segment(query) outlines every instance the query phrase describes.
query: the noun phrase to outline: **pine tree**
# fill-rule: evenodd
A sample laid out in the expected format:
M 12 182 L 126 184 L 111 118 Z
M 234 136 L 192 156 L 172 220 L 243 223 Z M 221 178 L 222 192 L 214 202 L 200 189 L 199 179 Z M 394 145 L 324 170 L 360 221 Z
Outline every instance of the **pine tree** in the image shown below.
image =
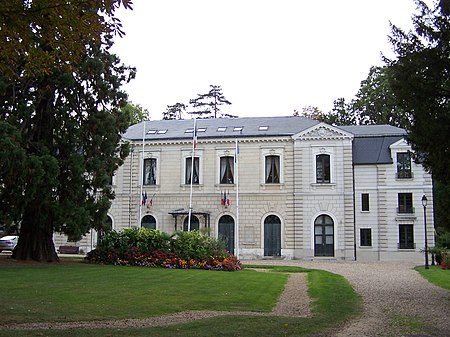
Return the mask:
M 194 107 L 194 111 L 189 112 L 189 114 L 195 115 L 199 118 L 209 118 L 232 117 L 237 117 L 229 114 L 222 113 L 220 107 L 222 105 L 231 105 L 232 103 L 225 98 L 222 92 L 222 87 L 215 85 L 210 85 L 211 90 L 206 94 L 198 94 L 198 97 L 190 100 L 190 104 Z
M 186 110 L 186 105 L 182 103 L 177 103 L 173 105 L 168 105 L 165 112 L 163 112 L 163 120 L 168 120 L 183 119 L 183 116 Z

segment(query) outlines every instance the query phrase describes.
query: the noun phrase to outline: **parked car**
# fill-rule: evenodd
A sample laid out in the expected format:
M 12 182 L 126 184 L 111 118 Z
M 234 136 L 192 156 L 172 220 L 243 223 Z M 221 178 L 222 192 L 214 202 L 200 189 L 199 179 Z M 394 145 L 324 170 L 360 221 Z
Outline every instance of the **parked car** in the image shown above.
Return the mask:
M 18 239 L 18 236 L 13 236 L 9 235 L 11 236 L 6 236 L 1 238 L 0 241 L 0 252 L 4 250 L 9 250 L 11 251 L 16 247 Z

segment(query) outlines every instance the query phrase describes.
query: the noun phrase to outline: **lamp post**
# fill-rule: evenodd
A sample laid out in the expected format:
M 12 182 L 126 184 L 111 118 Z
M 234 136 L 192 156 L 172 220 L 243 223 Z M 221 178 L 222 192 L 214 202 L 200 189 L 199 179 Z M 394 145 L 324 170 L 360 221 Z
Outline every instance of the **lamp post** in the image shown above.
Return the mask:
M 423 195 L 422 199 L 421 199 L 424 211 L 424 222 L 425 240 L 425 269 L 429 269 L 428 256 L 427 234 L 426 217 L 426 216 L 427 197 L 424 195 Z

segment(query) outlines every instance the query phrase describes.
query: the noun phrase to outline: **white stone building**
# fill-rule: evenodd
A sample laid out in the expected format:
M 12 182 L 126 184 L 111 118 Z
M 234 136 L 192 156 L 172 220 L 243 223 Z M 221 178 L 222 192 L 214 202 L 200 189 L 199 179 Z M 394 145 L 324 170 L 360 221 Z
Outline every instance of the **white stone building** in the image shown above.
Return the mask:
M 211 236 L 224 238 L 230 250 L 235 252 L 242 259 L 282 258 L 289 259 L 401 260 L 422 261 L 425 236 L 424 227 L 424 215 L 421 200 L 424 194 L 428 199 L 427 216 L 427 237 L 429 246 L 435 245 L 432 211 L 432 178 L 422 167 L 411 160 L 410 146 L 405 142 L 405 130 L 385 125 L 334 127 L 308 118 L 291 116 L 284 117 L 220 119 L 197 119 L 197 143 L 192 164 L 194 120 L 150 121 L 131 126 L 123 138 L 130 142 L 132 151 L 113 179 L 116 196 L 107 219 L 114 229 L 143 226 L 171 233 L 177 230 L 187 230 L 190 202 L 192 206 L 191 229 L 208 229 Z M 94 232 L 77 244 L 84 252 L 94 248 L 97 239 Z M 67 244 L 62 237 L 55 237 L 55 245 Z

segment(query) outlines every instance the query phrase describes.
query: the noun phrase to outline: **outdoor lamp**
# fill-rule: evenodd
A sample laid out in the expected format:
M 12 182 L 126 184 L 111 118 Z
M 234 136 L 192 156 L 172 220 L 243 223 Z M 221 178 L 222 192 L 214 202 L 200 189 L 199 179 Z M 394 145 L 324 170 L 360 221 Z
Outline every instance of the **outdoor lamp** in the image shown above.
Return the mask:
M 422 199 L 421 199 L 424 211 L 424 222 L 425 240 L 425 268 L 428 269 L 429 269 L 428 258 L 427 235 L 426 216 L 427 197 L 424 195 L 423 195 Z

